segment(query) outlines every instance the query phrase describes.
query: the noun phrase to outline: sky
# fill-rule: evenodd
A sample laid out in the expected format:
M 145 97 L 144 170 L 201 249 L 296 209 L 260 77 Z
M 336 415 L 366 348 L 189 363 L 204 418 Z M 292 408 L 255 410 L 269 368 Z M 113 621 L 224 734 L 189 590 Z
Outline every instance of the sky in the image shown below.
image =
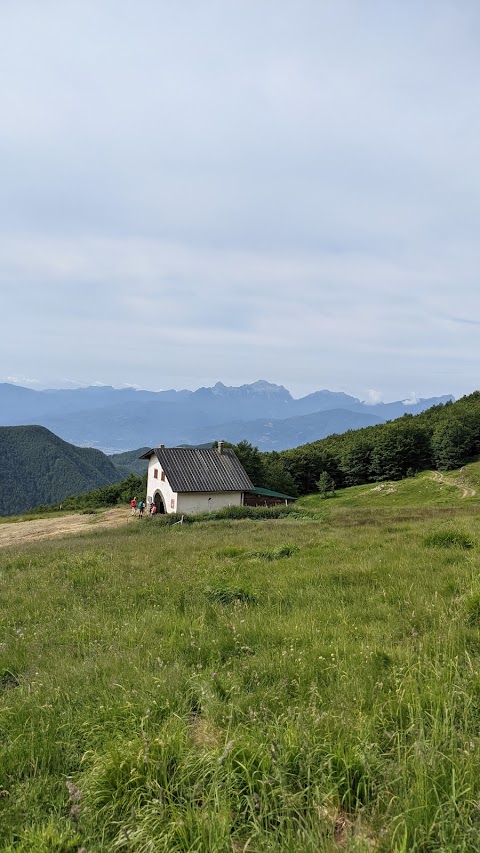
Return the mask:
M 320 388 L 343 390 L 370 401 L 469 393 L 479 387 L 480 270 L 480 4 L 474 0 L 137 0 L 3 0 L 0 11 L 0 380 L 41 388 L 100 383 L 148 388 L 192 388 L 221 381 L 234 386 L 262 378 L 285 385 L 296 397 Z

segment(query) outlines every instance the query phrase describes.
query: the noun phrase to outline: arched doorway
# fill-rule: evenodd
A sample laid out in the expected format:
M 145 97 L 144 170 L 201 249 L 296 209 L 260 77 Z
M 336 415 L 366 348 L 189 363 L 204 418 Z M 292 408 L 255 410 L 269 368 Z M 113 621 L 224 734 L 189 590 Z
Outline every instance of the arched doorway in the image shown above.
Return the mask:
M 154 495 L 154 503 L 156 507 L 157 514 L 165 514 L 166 510 L 164 501 L 160 491 L 156 491 Z

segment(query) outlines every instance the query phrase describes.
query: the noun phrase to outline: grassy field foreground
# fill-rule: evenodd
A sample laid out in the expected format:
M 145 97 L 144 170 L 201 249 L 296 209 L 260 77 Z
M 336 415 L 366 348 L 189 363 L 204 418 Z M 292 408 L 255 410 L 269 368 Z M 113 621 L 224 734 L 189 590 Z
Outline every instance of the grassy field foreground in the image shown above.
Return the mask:
M 309 501 L 320 512 L 317 518 L 210 522 L 163 528 L 149 518 L 116 531 L 99 531 L 0 554 L 0 826 L 2 851 L 251 851 L 474 851 L 480 849 L 480 580 L 478 505 L 475 500 L 428 506 L 372 504 L 356 506 L 354 489 L 336 499 Z

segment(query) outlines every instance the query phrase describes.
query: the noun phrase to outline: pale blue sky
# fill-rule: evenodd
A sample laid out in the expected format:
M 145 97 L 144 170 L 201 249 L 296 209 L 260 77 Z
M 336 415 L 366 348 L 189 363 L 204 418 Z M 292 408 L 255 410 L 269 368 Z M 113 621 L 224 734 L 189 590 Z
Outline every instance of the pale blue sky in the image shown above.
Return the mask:
M 457 396 L 478 388 L 480 296 L 477 280 L 480 258 L 480 4 L 465 0 L 116 0 L 18 0 L 0 6 L 0 379 L 39 387 L 98 382 L 156 388 L 244 383 L 263 378 L 286 385 L 296 396 L 323 387 L 386 399 L 451 392 Z

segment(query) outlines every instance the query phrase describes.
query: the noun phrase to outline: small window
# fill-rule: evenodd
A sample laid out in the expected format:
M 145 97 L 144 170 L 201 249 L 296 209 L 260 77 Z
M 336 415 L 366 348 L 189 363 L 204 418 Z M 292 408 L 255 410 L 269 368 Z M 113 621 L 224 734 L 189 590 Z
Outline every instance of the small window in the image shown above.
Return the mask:
M 159 469 L 155 468 L 154 469 L 153 475 L 155 479 L 158 479 L 158 470 Z
M 163 470 L 161 473 L 161 480 L 164 481 L 165 481 L 165 473 Z

